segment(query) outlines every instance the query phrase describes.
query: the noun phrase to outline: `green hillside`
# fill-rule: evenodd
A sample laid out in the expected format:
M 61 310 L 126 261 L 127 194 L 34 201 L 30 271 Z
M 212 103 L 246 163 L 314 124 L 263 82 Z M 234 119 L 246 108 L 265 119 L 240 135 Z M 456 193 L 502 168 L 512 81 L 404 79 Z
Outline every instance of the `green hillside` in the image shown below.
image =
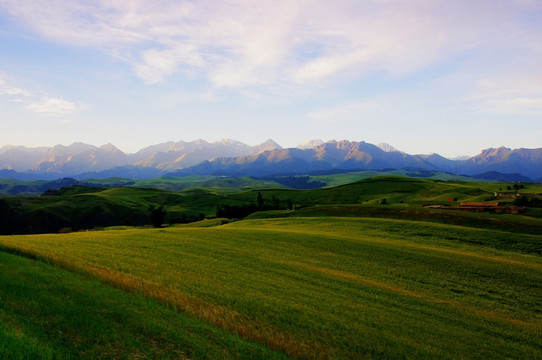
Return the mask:
M 521 190 L 512 189 L 511 184 L 501 183 L 482 183 L 445 181 L 394 176 L 378 176 L 339 186 L 308 190 L 296 190 L 281 188 L 261 188 L 242 191 L 231 188 L 209 188 L 193 187 L 175 192 L 151 188 L 125 187 L 102 187 L 74 186 L 49 191 L 38 197 L 10 197 L 0 198 L 0 234 L 16 234 L 58 232 L 62 230 L 78 230 L 114 226 L 141 226 L 151 224 L 149 207 L 163 207 L 167 215 L 163 220 L 164 223 L 184 223 L 216 216 L 218 209 L 228 206 L 244 209 L 237 212 L 224 212 L 225 216 L 243 217 L 257 210 L 297 210 L 315 206 L 350 205 L 369 207 L 386 207 L 391 210 L 387 213 L 382 208 L 371 212 L 383 217 L 393 217 L 410 209 L 410 213 L 416 213 L 403 218 L 414 219 L 418 216 L 427 217 L 435 212 L 421 209 L 424 204 L 456 205 L 463 201 L 489 201 L 512 202 L 514 197 L 498 197 L 500 193 L 511 194 L 520 191 L 531 199 L 541 199 L 542 184 L 522 184 Z M 542 212 L 530 208 L 526 215 L 538 218 L 542 217 Z M 435 220 L 443 218 L 436 215 Z M 362 208 L 360 215 L 365 216 Z M 236 179 L 240 183 L 246 180 Z M 261 204 L 257 201 L 260 196 Z
M 280 359 L 284 356 L 265 347 L 243 340 L 237 336 L 152 301 L 145 297 L 109 286 L 98 280 L 38 261 L 0 251 L 0 267 L 2 271 L 0 277 L 0 305 L 2 311 L 0 315 L 0 359 L 16 360 L 21 359 L 141 359 L 145 358 L 174 359 L 199 359 L 260 358 Z
M 323 175 L 270 176 L 264 179 L 259 179 L 251 177 L 233 177 L 202 175 L 178 176 L 168 176 L 139 180 L 115 177 L 103 179 L 92 179 L 79 181 L 68 178 L 53 181 L 35 180 L 17 180 L 0 178 L 0 195 L 8 196 L 21 195 L 29 196 L 39 195 L 51 188 L 56 189 L 71 185 L 103 187 L 135 187 L 152 188 L 170 191 L 177 191 L 197 187 L 206 188 L 223 193 L 234 192 L 265 188 L 280 188 L 309 189 L 344 185 L 364 179 L 379 176 L 399 176 L 432 180 L 473 182 L 478 183 L 483 183 L 488 181 L 462 176 L 458 176 L 447 173 L 430 171 L 402 170 L 376 171 L 367 170 Z
M 308 206 L 328 204 L 375 204 L 385 198 L 387 204 L 421 204 L 425 203 L 440 204 L 448 204 L 450 199 L 457 201 L 479 201 L 495 198 L 493 191 L 486 189 L 486 184 L 439 181 L 395 176 L 378 176 L 339 186 L 312 190 L 267 189 L 259 190 L 264 198 L 269 199 L 274 196 L 281 201 L 291 200 L 296 206 Z M 243 200 L 247 201 L 256 199 L 257 191 L 230 194 L 228 198 Z
M 330 217 L 240 220 L 227 225 L 207 227 L 186 226 L 161 229 L 140 229 L 49 235 L 0 237 L 0 245 L 3 250 L 29 259 L 2 256 L 0 279 L 9 292 L 2 290 L 1 339 L 10 338 L 11 347 L 55 356 L 57 351 L 69 358 L 91 358 L 101 349 L 108 349 L 110 357 L 127 358 L 149 345 L 149 353 L 140 357 L 177 357 L 176 351 L 182 351 L 190 358 L 211 358 L 198 340 L 207 337 L 211 347 L 218 343 L 224 353 L 246 359 L 256 351 L 262 351 L 260 358 L 276 357 L 268 349 L 276 350 L 290 358 L 377 359 L 430 358 L 540 358 L 542 354 L 541 274 L 542 235 L 405 220 Z M 52 290 L 38 292 L 41 298 L 67 293 L 61 300 L 35 301 L 10 284 L 12 275 L 15 283 L 26 283 L 27 294 L 36 287 Z M 242 337 L 244 342 L 223 340 L 223 332 L 208 329 L 215 327 Z M 97 296 L 101 299 L 95 305 L 100 317 L 98 323 L 93 308 L 85 309 Z M 177 310 L 183 319 L 171 318 L 167 309 Z M 111 287 L 125 291 L 120 295 L 105 295 L 118 290 L 104 288 Z M 49 276 L 63 281 L 50 285 Z M 102 327 L 111 330 L 97 334 Z M 139 336 L 140 327 L 148 331 Z M 75 273 L 66 278 L 65 271 Z M 151 319 L 161 325 L 148 324 Z

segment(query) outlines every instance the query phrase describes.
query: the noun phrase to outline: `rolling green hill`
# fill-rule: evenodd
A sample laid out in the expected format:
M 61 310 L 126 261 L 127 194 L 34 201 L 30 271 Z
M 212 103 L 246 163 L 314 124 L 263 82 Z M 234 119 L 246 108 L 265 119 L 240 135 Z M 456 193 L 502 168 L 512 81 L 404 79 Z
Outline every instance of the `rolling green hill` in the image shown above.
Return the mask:
M 196 319 L 150 300 L 146 297 L 109 286 L 98 280 L 38 261 L 0 251 L 0 267 L 2 271 L 0 277 L 0 304 L 2 311 L 0 315 L 0 359 L 16 360 L 21 359 L 135 359 L 152 358 L 199 359 L 260 358 L 281 359 L 285 356 Z
M 243 358 L 270 358 L 282 356 L 303 359 L 503 358 L 540 358 L 542 354 L 541 273 L 542 236 L 499 230 L 393 219 L 322 217 L 245 220 L 221 226 L 203 227 L 192 225 L 162 229 L 140 229 L 27 236 L 0 236 L 0 282 L 1 286 L 0 341 L 9 342 L 12 354 L 20 348 L 32 354 L 43 354 L 45 358 L 93 358 L 98 354 L 107 358 L 154 357 L 220 358 L 228 356 Z
M 510 188 L 510 184 L 493 183 L 456 182 L 393 176 L 378 176 L 339 186 L 308 190 L 296 190 L 281 188 L 263 188 L 241 191 L 230 188 L 206 188 L 194 187 L 174 192 L 150 188 L 126 187 L 89 187 L 73 186 L 57 190 L 49 191 L 38 197 L 12 197 L 0 198 L 0 234 L 15 234 L 57 232 L 61 230 L 77 230 L 113 226 L 141 226 L 151 224 L 149 206 L 163 207 L 167 213 L 165 223 L 182 223 L 215 216 L 219 207 L 250 207 L 243 215 L 259 210 L 282 209 L 296 210 L 309 207 L 329 205 L 354 205 L 366 207 L 385 206 L 391 211 L 378 210 L 373 212 L 384 217 L 398 217 L 391 214 L 409 211 L 416 217 L 421 215 L 421 204 L 457 204 L 462 201 L 476 201 L 495 200 L 512 202 L 513 198 L 500 198 L 495 195 L 506 188 Z M 542 186 L 534 184 L 523 185 L 522 192 L 529 196 L 540 197 Z M 530 209 L 527 215 L 539 218 L 542 214 Z M 250 180 L 236 179 L 237 183 L 246 181 L 250 186 Z M 207 181 L 230 181 L 231 179 L 216 179 Z M 436 213 L 426 210 L 425 215 Z M 258 205 L 258 196 L 263 201 Z M 444 217 L 435 216 L 436 221 Z
M 208 175 L 194 175 L 178 177 L 174 176 L 165 176 L 148 179 L 136 180 L 116 177 L 101 179 L 92 179 L 81 181 L 68 178 L 51 181 L 39 180 L 17 180 L 0 178 L 0 195 L 9 196 L 20 195 L 29 196 L 41 194 L 49 189 L 57 189 L 71 185 L 105 187 L 137 187 L 152 188 L 170 191 L 177 191 L 195 187 L 207 188 L 219 192 L 227 193 L 243 191 L 254 189 L 272 188 L 312 189 L 317 188 L 343 185 L 372 177 L 389 175 L 447 181 L 457 181 L 481 183 L 489 181 L 463 176 L 458 176 L 447 173 L 433 171 L 411 170 L 413 171 L 403 170 L 373 171 L 368 170 L 364 171 L 342 172 L 333 174 L 282 176 L 273 176 L 265 178 L 212 176 Z

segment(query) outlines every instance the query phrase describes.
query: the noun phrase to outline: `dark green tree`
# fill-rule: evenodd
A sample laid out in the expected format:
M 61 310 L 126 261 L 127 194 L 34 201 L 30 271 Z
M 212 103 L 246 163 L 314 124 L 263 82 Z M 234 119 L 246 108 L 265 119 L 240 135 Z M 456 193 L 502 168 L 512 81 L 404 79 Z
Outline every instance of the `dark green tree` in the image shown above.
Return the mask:
M 166 212 L 163 206 L 155 207 L 157 206 L 151 205 L 149 207 L 149 212 L 152 225 L 156 228 L 161 228 L 163 223 L 165 222 L 166 214 Z
M 287 209 L 292 210 L 293 210 L 293 203 L 291 199 L 287 199 Z
M 257 197 L 257 203 L 259 208 L 262 209 L 264 206 L 264 201 L 262 196 L 260 192 L 258 192 Z
M 280 201 L 277 197 L 276 198 L 274 194 L 272 197 L 272 208 L 275 209 L 275 210 L 280 208 Z

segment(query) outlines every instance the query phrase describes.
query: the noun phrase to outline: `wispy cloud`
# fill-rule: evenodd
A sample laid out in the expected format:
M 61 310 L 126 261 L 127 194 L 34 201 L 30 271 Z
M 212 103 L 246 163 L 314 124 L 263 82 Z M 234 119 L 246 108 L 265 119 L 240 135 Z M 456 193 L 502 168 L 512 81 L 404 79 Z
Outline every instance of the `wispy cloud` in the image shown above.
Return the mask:
M 542 25 L 524 19 L 533 14 L 542 14 L 542 4 L 536 1 L 488 0 L 469 1 L 425 0 L 374 1 L 341 0 L 332 2 L 321 0 L 279 0 L 266 2 L 245 0 L 217 1 L 122 1 L 118 0 L 66 1 L 0 0 L 0 5 L 7 13 L 23 22 L 40 36 L 59 43 L 95 48 L 123 60 L 144 83 L 153 84 L 174 79 L 182 84 L 183 78 L 194 77 L 206 81 L 209 87 L 235 89 L 241 93 L 266 92 L 293 94 L 306 93 L 339 81 L 363 81 L 366 75 L 376 73 L 385 78 L 399 78 L 433 67 L 438 67 L 456 58 L 489 59 L 484 70 L 497 74 L 501 62 L 517 66 L 526 58 L 534 59 L 533 64 L 542 64 Z
M 21 103 L 25 108 L 34 112 L 40 115 L 55 117 L 74 114 L 80 110 L 81 106 L 69 101 L 57 97 L 53 97 L 46 95 L 40 97 L 29 91 L 16 87 L 8 85 L 5 80 L 0 79 L 0 95 L 9 96 L 9 101 L 15 103 Z
M 343 71 L 362 72 L 376 68 L 396 73 L 413 71 L 458 52 L 481 46 L 500 46 L 505 48 L 514 45 L 504 42 L 515 39 L 512 35 L 503 39 L 503 29 L 509 36 L 522 30 L 513 15 L 532 10 L 536 3 L 509 1 L 444 1 L 408 0 L 388 2 L 382 1 L 286 1 L 258 2 L 241 0 L 220 2 L 211 1 L 185 2 L 159 1 L 63 1 L 1 0 L 0 4 L 12 15 L 23 20 L 42 36 L 59 42 L 82 46 L 93 46 L 116 53 L 130 63 L 136 73 L 147 82 L 157 82 L 185 67 L 198 69 L 216 86 L 240 87 L 278 81 L 281 77 L 287 81 L 304 82 L 310 80 L 329 78 Z
M 78 111 L 78 107 L 75 103 L 58 98 L 45 97 L 38 101 L 29 103 L 26 107 L 30 110 L 44 116 L 52 116 L 54 117 L 73 114 Z
M 471 110 L 476 113 L 499 115 L 542 115 L 542 74 L 538 72 L 532 72 L 530 66 L 515 68 L 508 68 L 504 67 L 501 74 L 488 77 L 484 77 L 476 81 L 471 94 L 466 100 L 472 103 Z
M 5 81 L 0 79 L 0 95 L 17 96 L 21 96 L 26 97 L 31 96 L 31 93 L 25 90 L 16 87 L 10 86 L 5 83 Z

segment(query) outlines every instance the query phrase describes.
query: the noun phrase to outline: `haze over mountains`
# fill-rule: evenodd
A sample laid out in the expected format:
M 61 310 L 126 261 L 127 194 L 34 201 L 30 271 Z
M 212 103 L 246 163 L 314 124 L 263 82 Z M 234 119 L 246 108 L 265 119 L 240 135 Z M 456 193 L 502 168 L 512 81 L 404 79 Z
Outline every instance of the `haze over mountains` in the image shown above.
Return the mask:
M 259 145 L 250 146 L 236 140 L 225 139 L 215 142 L 208 142 L 203 140 L 170 142 L 149 146 L 133 154 L 125 154 L 110 143 L 100 147 L 76 142 L 69 146 L 57 145 L 53 147 L 30 148 L 9 145 L 0 148 L 0 177 L 23 179 L 42 179 L 46 180 L 67 177 L 82 179 L 112 177 L 117 176 L 137 179 L 167 174 L 176 175 L 213 175 L 262 177 L 280 174 L 303 174 L 318 171 L 330 171 L 400 169 L 416 169 L 448 172 L 460 175 L 477 175 L 486 173 L 488 178 L 497 178 L 502 174 L 514 174 L 510 177 L 517 180 L 542 180 L 542 149 L 509 149 L 504 147 L 487 149 L 475 156 L 464 160 L 451 160 L 437 154 L 423 155 L 408 155 L 387 144 L 374 145 L 364 142 L 308 140 L 293 148 L 285 149 L 271 139 Z

